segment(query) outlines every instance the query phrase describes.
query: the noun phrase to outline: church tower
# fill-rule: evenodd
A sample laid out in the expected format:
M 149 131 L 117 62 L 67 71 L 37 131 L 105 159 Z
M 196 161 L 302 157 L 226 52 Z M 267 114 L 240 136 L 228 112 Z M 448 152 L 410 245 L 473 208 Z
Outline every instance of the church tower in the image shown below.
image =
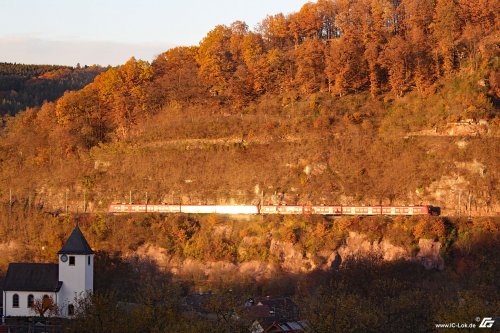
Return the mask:
M 58 253 L 59 259 L 59 280 L 62 284 L 58 297 L 57 302 L 61 316 L 72 316 L 74 313 L 76 298 L 84 297 L 87 292 L 93 292 L 93 283 L 94 253 L 77 225 L 74 229 L 64 245 Z

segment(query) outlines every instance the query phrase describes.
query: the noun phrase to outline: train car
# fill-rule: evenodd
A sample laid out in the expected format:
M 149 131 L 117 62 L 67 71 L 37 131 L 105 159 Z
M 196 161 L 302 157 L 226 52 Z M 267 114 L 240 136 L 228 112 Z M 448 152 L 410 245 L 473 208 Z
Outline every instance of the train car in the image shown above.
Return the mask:
M 311 214 L 322 215 L 342 215 L 342 206 L 312 206 L 311 209 Z
M 306 214 L 310 214 L 310 207 L 306 206 L 300 206 L 296 205 L 292 206 L 282 205 L 281 206 L 277 206 L 277 208 L 278 214 L 287 215 L 295 215 Z
M 230 205 L 219 205 L 221 206 L 216 206 L 216 213 L 221 214 L 258 214 L 259 210 L 257 206 L 249 205 L 236 205 L 238 206 Z
M 264 205 L 262 206 L 260 206 L 259 213 L 262 214 L 278 214 L 278 211 L 277 207 L 279 206 Z
M 202 214 L 258 214 L 258 207 L 249 205 L 240 205 L 242 206 L 236 205 L 184 205 L 180 206 L 181 213 Z
M 339 215 L 379 215 L 381 214 L 380 210 L 381 208 L 379 205 L 378 207 L 372 206 L 342 206 L 341 209 L 341 214 Z
M 293 205 L 294 206 L 284 205 L 262 205 L 264 206 L 260 206 L 260 214 L 274 214 L 287 215 L 291 215 L 310 214 L 311 212 L 311 207 L 309 206 Z
M 114 204 L 116 205 L 111 205 L 109 209 L 109 212 L 116 213 L 124 213 L 141 212 L 145 212 L 147 211 L 146 206 L 147 208 L 147 205 L 137 204 Z
M 429 211 L 427 206 L 397 206 L 393 207 L 389 207 L 391 211 L 386 213 L 388 215 L 429 215 Z
M 179 213 L 181 212 L 181 208 L 180 205 L 148 205 L 147 208 L 147 212 L 167 213 Z
M 119 204 L 111 204 L 109 207 L 108 212 L 111 213 L 116 213 L 125 212 L 125 205 Z
M 144 213 L 149 212 L 172 213 L 179 213 L 180 209 L 178 205 L 161 205 L 129 204 L 113 204 L 109 206 L 108 212 L 113 213 L 127 213 L 140 212 Z
M 439 213 L 433 214 L 429 209 L 430 206 L 342 206 L 342 211 L 341 215 L 387 215 L 392 216 L 403 215 L 439 215 Z
M 211 214 L 216 213 L 216 206 L 212 205 L 182 205 L 181 207 L 181 211 L 182 213 L 195 214 Z

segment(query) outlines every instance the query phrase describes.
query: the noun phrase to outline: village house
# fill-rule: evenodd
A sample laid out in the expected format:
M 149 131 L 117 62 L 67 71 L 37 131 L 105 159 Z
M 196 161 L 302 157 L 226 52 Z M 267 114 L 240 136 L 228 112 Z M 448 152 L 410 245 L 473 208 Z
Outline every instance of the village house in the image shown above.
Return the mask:
M 77 225 L 59 252 L 58 253 L 58 264 L 46 263 L 11 263 L 8 268 L 3 287 L 2 301 L 3 305 L 3 318 L 10 317 L 23 317 L 40 315 L 35 310 L 36 304 L 52 303 L 51 309 L 57 309 L 54 314 L 60 317 L 71 317 L 74 313 L 76 300 L 93 291 L 94 253 Z
M 268 297 L 260 299 L 255 299 L 251 298 L 246 301 L 244 308 L 239 311 L 239 317 L 251 323 L 250 330 L 251 333 L 270 333 L 279 332 L 298 333 L 309 332 L 310 329 L 306 321 L 300 319 L 300 313 L 299 308 L 295 302 L 287 297 L 273 298 Z
M 285 322 L 281 321 L 275 321 L 271 319 L 261 319 L 254 321 L 250 329 L 250 333 L 275 333 L 279 332 L 296 333 L 304 333 L 311 332 L 310 328 L 306 321 L 289 321 Z

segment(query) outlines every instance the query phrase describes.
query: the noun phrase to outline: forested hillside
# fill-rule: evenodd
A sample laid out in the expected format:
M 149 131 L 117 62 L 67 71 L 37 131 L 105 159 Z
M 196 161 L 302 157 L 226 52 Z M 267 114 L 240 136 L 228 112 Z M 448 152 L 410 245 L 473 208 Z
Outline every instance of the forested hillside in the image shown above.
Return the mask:
M 22 111 L 29 107 L 34 107 L 41 106 L 44 101 L 53 101 L 60 97 L 68 90 L 77 90 L 92 82 L 96 75 L 104 71 L 104 68 L 97 66 L 90 66 L 72 68 L 67 66 L 47 65 L 31 65 L 4 63 L 0 63 L 0 115 L 8 114 L 15 115 L 18 111 Z
M 121 67 L 108 69 L 83 89 L 66 93 L 58 101 L 33 108 L 5 120 L 0 147 L 0 194 L 6 203 L 11 192 L 15 204 L 62 208 L 67 194 L 71 210 L 105 210 L 110 201 L 129 201 L 144 202 L 147 193 L 149 202 L 254 203 L 264 192 L 264 201 L 276 203 L 429 203 L 442 206 L 448 215 L 473 210 L 475 214 L 493 214 L 498 211 L 499 185 L 499 101 L 498 2 L 493 0 L 390 0 L 322 1 L 306 3 L 298 13 L 269 15 L 253 31 L 243 22 L 217 26 L 196 46 L 173 48 L 161 54 L 151 63 L 133 58 Z

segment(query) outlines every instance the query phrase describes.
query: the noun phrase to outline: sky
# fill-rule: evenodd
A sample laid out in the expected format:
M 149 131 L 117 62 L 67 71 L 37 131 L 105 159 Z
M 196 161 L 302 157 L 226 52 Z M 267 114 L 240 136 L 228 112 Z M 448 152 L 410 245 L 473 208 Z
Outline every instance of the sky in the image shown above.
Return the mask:
M 251 30 L 268 15 L 276 14 L 281 12 L 285 14 L 298 11 L 307 0 L 123 0 L 0 0 L 0 62 L 10 62 L 35 64 L 86 65 L 98 64 L 103 66 L 123 64 L 132 56 L 149 61 L 162 52 L 176 46 L 198 45 L 205 35 L 218 24 L 229 24 L 237 20 L 245 21 Z

